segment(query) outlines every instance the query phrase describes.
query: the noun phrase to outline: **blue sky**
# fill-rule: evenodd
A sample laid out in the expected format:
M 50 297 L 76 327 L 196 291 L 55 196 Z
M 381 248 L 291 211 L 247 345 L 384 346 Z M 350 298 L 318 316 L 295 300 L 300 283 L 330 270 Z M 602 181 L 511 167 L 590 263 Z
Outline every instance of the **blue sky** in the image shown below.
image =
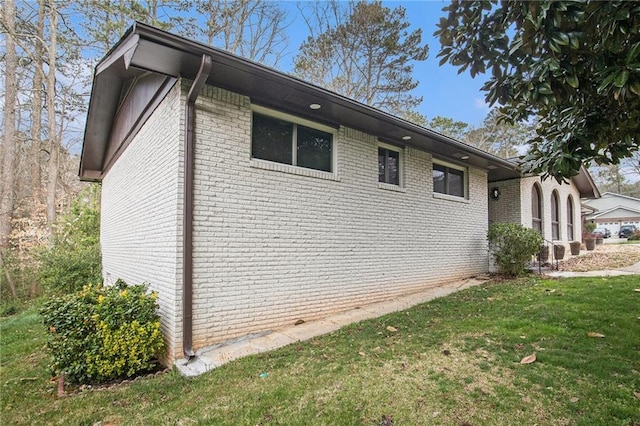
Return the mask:
M 414 64 L 414 79 L 418 80 L 420 84 L 414 93 L 424 98 L 419 111 L 429 119 L 439 115 L 466 122 L 475 126 L 480 125 L 489 110 L 484 101 L 484 95 L 480 90 L 485 80 L 482 75 L 472 80 L 468 73 L 458 74 L 456 68 L 446 64 L 439 67 L 437 57 L 440 47 L 439 41 L 433 35 L 440 17 L 446 15 L 441 9 L 450 2 L 441 0 L 424 1 L 412 0 L 402 1 L 383 1 L 383 5 L 392 9 L 398 6 L 404 7 L 412 30 L 422 28 L 423 42 L 429 44 L 429 56 L 426 61 Z M 289 29 L 290 43 L 292 54 L 279 63 L 278 67 L 287 73 L 293 68 L 292 61 L 298 47 L 307 36 L 307 28 L 302 19 L 295 19 L 298 13 L 295 1 L 283 1 L 282 6 L 289 10 L 290 16 L 294 20 Z

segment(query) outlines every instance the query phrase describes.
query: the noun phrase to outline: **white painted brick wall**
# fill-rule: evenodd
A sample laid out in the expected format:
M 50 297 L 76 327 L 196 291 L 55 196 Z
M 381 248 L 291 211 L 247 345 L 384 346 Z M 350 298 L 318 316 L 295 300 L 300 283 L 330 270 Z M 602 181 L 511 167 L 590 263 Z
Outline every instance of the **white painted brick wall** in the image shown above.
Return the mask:
M 521 178 L 521 189 L 522 221 L 523 225 L 531 227 L 532 223 L 531 207 L 533 185 L 537 182 L 541 189 L 543 237 L 548 241 L 552 241 L 551 201 L 552 193 L 555 189 L 558 193 L 559 211 L 560 215 L 559 220 L 559 243 L 564 244 L 569 249 L 568 243 L 569 243 L 567 227 L 567 200 L 570 195 L 573 199 L 574 213 L 574 240 L 580 241 L 582 232 L 581 221 L 580 193 L 573 183 L 567 184 L 559 184 L 554 179 L 550 178 L 543 181 L 539 176 Z
M 168 359 L 181 355 L 181 289 L 182 187 L 181 110 L 179 85 L 176 85 L 146 123 L 103 180 L 102 186 L 101 239 L 104 278 L 107 284 L 112 284 L 120 277 L 130 284 L 149 283 L 151 289 L 158 292 L 163 333 L 170 348 Z
M 440 282 L 487 272 L 487 187 L 485 170 L 471 169 L 469 174 L 470 200 L 462 202 L 439 198 L 432 193 L 432 159 L 430 154 L 413 149 L 405 149 L 405 193 L 378 188 L 377 143 L 375 138 L 350 129 L 340 128 L 334 143 L 338 151 L 337 180 L 304 176 L 256 167 L 260 162 L 251 160 L 251 114 L 249 98 L 206 86 L 197 102 L 196 121 L 196 176 L 194 229 L 194 347 L 200 347 L 261 330 L 273 329 L 300 319 L 309 320 L 366 303 L 421 289 Z
M 500 192 L 500 196 L 496 199 L 490 197 L 488 201 L 489 213 L 489 223 L 522 223 L 520 178 L 491 183 L 489 185 L 489 190 L 497 187 Z

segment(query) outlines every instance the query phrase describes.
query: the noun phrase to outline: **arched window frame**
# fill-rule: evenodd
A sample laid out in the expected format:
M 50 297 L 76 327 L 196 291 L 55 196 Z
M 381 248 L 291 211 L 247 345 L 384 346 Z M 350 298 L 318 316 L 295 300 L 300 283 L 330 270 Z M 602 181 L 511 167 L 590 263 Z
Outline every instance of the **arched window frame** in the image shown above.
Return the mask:
M 532 220 L 532 228 L 537 231 L 541 235 L 543 235 L 542 228 L 542 192 L 540 187 L 536 182 L 532 188 L 531 212 Z
M 558 191 L 554 190 L 551 195 L 551 222 L 552 240 L 560 240 L 560 209 Z
M 567 239 L 572 242 L 575 238 L 574 220 L 575 210 L 574 205 L 573 198 L 570 194 L 567 199 Z

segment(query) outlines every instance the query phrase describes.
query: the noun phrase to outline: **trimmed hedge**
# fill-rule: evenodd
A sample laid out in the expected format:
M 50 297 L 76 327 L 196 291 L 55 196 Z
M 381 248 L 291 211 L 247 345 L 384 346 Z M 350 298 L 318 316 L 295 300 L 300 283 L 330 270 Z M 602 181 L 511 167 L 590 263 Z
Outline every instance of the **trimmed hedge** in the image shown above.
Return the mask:
M 502 273 L 512 276 L 517 276 L 524 272 L 526 264 L 531 258 L 535 254 L 540 250 L 540 246 L 544 241 L 540 235 L 534 230 L 515 223 L 496 223 L 489 226 L 488 239 L 496 261 Z
M 90 285 L 73 294 L 51 298 L 40 311 L 49 335 L 48 348 L 52 356 L 51 369 L 55 375 L 64 374 L 66 380 L 71 383 L 99 383 L 133 376 L 155 369 L 157 359 L 164 350 L 164 341 L 161 333 L 155 293 L 148 293 L 146 285 L 128 285 L 119 279 L 114 286 Z

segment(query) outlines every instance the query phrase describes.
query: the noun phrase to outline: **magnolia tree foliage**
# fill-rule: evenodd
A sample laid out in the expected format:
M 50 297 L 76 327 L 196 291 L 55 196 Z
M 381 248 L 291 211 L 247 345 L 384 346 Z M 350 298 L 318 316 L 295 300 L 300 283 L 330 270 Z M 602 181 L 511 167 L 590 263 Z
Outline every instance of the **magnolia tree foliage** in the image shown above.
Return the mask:
M 560 181 L 577 173 L 582 163 L 614 164 L 631 155 L 640 147 L 640 2 L 624 1 L 547 1 L 523 2 L 490 0 L 467 2 L 455 0 L 443 9 L 449 14 L 441 19 L 436 32 L 442 46 L 439 55 L 442 64 L 448 62 L 459 68 L 459 72 L 469 71 L 472 77 L 489 72 L 489 78 L 482 88 L 489 104 L 501 104 L 500 110 L 506 119 L 522 123 L 534 115 L 539 117 L 536 135 L 530 140 L 531 148 L 525 159 L 524 171 L 553 176 Z
M 311 11 L 306 12 L 307 23 L 312 34 L 302 44 L 294 62 L 294 71 L 297 76 L 361 102 L 417 122 L 422 120 L 412 111 L 423 101 L 410 93 L 419 83 L 412 78 L 413 62 L 426 60 L 429 46 L 422 44 L 421 30 L 410 31 L 404 7 L 397 7 L 392 9 L 382 6 L 381 2 L 358 2 L 342 3 L 333 1 L 326 3 L 315 3 Z M 322 33 L 314 34 L 316 28 L 321 28 Z

